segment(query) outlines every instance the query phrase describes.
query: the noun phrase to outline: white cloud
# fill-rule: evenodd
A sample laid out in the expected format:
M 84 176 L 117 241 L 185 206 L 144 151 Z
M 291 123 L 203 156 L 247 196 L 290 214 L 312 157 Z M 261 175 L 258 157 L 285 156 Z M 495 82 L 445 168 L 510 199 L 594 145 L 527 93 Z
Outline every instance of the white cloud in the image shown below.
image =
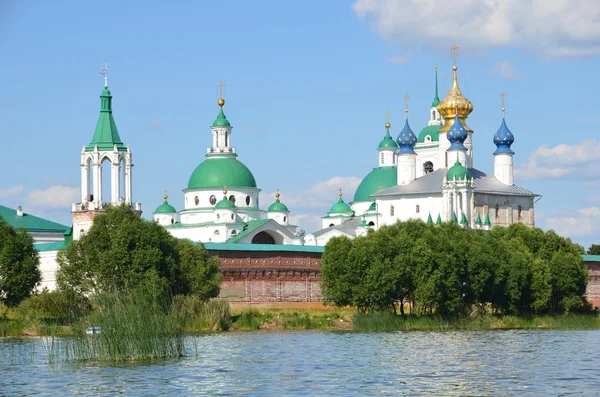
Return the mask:
M 546 228 L 553 229 L 560 235 L 572 238 L 581 237 L 596 236 L 600 231 L 600 207 L 588 207 L 571 212 L 566 214 L 553 217 L 546 217 L 545 222 Z
M 577 180 L 597 178 L 597 171 L 600 167 L 600 142 L 591 138 L 575 145 L 560 144 L 551 148 L 547 143 L 541 146 L 529 156 L 525 163 L 518 165 L 515 169 L 515 176 L 524 180 L 555 179 L 567 178 L 572 180 L 577 179 Z
M 590 0 L 457 0 L 450 2 L 443 0 L 356 0 L 352 7 L 359 18 L 367 20 L 370 24 L 384 39 L 397 41 L 409 47 L 422 46 L 435 49 L 445 49 L 456 43 L 464 48 L 477 50 L 492 47 L 502 47 L 515 46 L 528 49 L 545 57 L 555 58 L 600 56 L 600 1 Z
M 43 190 L 33 190 L 28 193 L 27 198 L 28 205 L 38 208 L 69 208 L 71 204 L 77 201 L 80 192 L 79 188 L 69 187 L 70 186 L 54 185 L 56 186 L 51 186 Z
M 519 72 L 510 62 L 511 61 L 505 60 L 507 61 L 502 61 L 497 63 L 492 67 L 491 72 L 493 74 L 498 75 L 502 77 L 507 80 L 522 80 L 523 76 Z
M 412 60 L 410 56 L 394 56 L 386 58 L 386 62 L 391 64 L 400 65 L 407 64 L 411 62 Z
M 15 197 L 20 195 L 24 188 L 24 187 L 20 185 L 21 186 L 15 186 L 5 189 L 1 189 L 0 192 L 0 199 L 4 200 Z

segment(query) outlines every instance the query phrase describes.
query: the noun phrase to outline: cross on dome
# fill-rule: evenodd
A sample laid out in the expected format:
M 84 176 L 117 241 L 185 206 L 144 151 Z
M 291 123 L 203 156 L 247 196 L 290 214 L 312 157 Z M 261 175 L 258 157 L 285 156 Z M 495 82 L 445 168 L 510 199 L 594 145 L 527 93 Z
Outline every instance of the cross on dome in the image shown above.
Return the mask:
M 104 77 L 105 87 L 106 89 L 108 87 L 108 83 L 107 66 L 107 62 L 106 60 L 103 69 L 102 67 L 101 73 Z

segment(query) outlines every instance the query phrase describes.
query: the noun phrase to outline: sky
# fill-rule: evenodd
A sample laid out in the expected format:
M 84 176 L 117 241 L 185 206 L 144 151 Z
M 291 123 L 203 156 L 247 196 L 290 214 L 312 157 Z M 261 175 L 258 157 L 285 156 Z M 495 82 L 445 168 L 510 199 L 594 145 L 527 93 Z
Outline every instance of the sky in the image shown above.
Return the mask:
M 493 175 L 493 135 L 501 124 L 501 93 L 506 92 L 506 122 L 515 136 L 515 183 L 543 196 L 535 205 L 536 226 L 557 231 L 586 247 L 600 241 L 600 147 L 596 99 L 600 86 L 600 2 L 591 0 L 454 0 L 452 8 L 446 0 L 260 1 L 105 1 L 101 2 L 4 0 L 0 2 L 0 132 L 3 142 L 3 171 L 0 181 L 0 204 L 70 225 L 70 203 L 79 201 L 80 149 L 91 141 L 98 117 L 103 78 L 100 72 L 107 59 L 114 115 L 122 140 L 133 151 L 133 196 L 148 217 L 162 201 L 163 190 L 169 191 L 169 203 L 183 210 L 183 189 L 211 143 L 210 127 L 218 112 L 218 82 L 224 82 L 225 113 L 233 126 L 232 144 L 261 187 L 261 206 L 266 209 L 278 188 L 296 223 L 309 232 L 319 228 L 320 218 L 337 200 L 338 187 L 344 188 L 344 199 L 350 202 L 360 181 L 377 163 L 377 145 L 384 135 L 385 111 L 391 110 L 392 135 L 397 136 L 404 123 L 404 94 L 410 94 L 410 123 L 415 132 L 426 126 L 434 93 L 434 63 L 439 62 L 440 99 L 450 90 L 453 44 L 458 46 L 459 87 L 475 108 L 467 123 L 474 129 L 474 160 L 476 168 Z

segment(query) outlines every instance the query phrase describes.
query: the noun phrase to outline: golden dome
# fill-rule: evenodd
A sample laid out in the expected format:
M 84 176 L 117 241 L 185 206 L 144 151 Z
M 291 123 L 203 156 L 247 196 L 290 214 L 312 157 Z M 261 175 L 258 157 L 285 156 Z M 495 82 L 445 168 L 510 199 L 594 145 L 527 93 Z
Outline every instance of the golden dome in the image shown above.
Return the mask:
M 225 103 L 225 100 L 223 98 L 219 98 L 218 101 L 218 105 L 221 107 L 223 107 Z
M 466 124 L 466 119 L 473 110 L 474 109 L 473 105 L 462 93 L 458 85 L 457 76 L 457 68 L 455 64 L 453 67 L 453 81 L 451 89 L 442 101 L 441 101 L 437 107 L 438 112 L 445 118 L 445 125 L 437 133 L 445 133 L 450 129 L 454 121 L 457 111 L 460 120 L 464 127 L 469 132 L 474 132 Z

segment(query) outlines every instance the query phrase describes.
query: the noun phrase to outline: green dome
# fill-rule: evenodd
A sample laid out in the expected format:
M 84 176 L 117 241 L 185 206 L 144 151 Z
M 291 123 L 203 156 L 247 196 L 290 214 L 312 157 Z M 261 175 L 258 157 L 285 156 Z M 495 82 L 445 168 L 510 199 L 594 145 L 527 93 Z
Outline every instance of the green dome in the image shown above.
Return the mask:
M 373 211 L 377 210 L 377 206 L 375 202 L 373 202 L 370 206 L 368 210 L 369 211 Z
M 289 212 L 287 206 L 280 202 L 279 198 L 277 198 L 275 202 L 269 206 L 268 211 L 269 212 Z
M 223 112 L 222 107 L 216 119 L 213 124 L 213 127 L 221 127 L 225 126 L 229 127 L 231 125 L 230 124 Z
M 195 168 L 188 182 L 188 189 L 200 189 L 209 188 L 220 189 L 225 186 L 235 188 L 256 188 L 256 181 L 250 170 L 241 162 L 234 158 L 227 158 L 218 157 L 214 158 L 208 158 Z
M 455 177 L 457 180 L 467 180 L 471 179 L 471 175 L 468 169 L 463 166 L 457 158 L 455 163 L 447 172 L 446 177 L 448 181 L 452 181 Z
M 386 133 L 386 135 L 383 139 L 379 144 L 378 149 L 394 148 L 398 148 L 398 145 L 390 135 L 389 132 L 389 128 Z
M 155 214 L 170 214 L 177 213 L 177 211 L 173 206 L 169 205 L 166 199 L 165 199 L 163 203 L 158 207 L 156 209 L 154 213 Z
M 221 201 L 220 201 L 215 205 L 215 209 L 235 209 L 236 207 L 230 200 L 229 201 L 225 195 Z
M 344 202 L 341 195 L 340 195 L 337 203 L 333 205 L 328 213 L 328 214 L 347 213 L 351 213 L 353 212 L 351 208 L 348 204 Z
M 354 196 L 354 202 L 369 201 L 369 196 L 379 191 L 379 186 L 383 190 L 397 185 L 397 170 L 396 166 L 388 166 L 386 167 L 379 167 L 372 170 L 362 181 L 358 187 Z
M 425 138 L 427 135 L 431 136 L 431 141 L 429 142 L 437 142 L 439 141 L 439 137 L 438 130 L 443 126 L 439 125 L 431 125 L 433 126 L 428 126 L 422 129 L 418 136 L 417 143 L 425 143 Z

